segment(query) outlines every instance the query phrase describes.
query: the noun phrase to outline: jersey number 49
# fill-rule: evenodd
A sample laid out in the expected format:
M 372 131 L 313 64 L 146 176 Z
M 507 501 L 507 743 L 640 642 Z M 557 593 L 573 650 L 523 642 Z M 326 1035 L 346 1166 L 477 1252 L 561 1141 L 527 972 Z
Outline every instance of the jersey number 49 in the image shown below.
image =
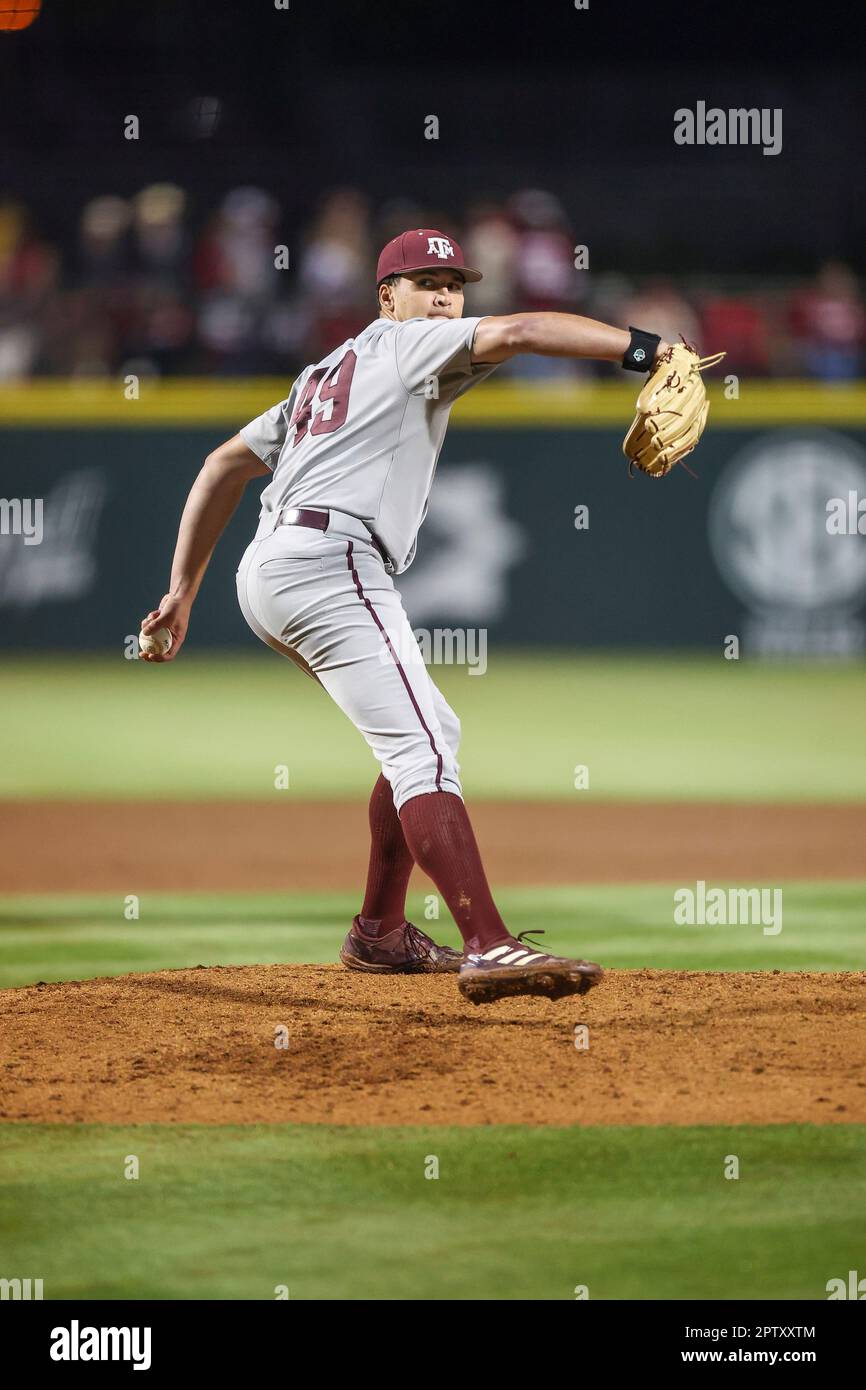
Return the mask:
M 324 368 L 317 368 L 311 374 L 298 400 L 290 422 L 290 427 L 296 430 L 293 447 L 297 446 L 308 432 L 312 435 L 328 434 L 336 430 L 345 422 L 348 411 L 350 390 L 357 359 L 353 351 L 349 350 L 329 372 Z M 317 395 L 319 404 L 322 408 L 314 412 L 314 400 Z

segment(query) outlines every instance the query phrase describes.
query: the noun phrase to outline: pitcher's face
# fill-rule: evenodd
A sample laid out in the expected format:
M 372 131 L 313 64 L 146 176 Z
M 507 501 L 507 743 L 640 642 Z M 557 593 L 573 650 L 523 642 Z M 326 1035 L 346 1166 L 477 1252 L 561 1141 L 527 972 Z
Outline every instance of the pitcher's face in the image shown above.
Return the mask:
M 410 272 L 400 277 L 394 286 L 384 288 L 391 290 L 390 303 L 383 296 L 382 307 L 388 316 L 400 322 L 416 317 L 456 319 L 462 317 L 464 302 L 464 280 L 459 271 L 433 268 Z

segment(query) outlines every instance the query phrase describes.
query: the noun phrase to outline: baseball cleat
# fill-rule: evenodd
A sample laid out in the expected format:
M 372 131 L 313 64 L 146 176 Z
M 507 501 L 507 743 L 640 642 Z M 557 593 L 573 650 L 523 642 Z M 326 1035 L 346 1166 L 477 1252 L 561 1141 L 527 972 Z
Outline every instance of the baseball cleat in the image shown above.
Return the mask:
M 528 933 L 521 933 L 518 938 L 496 945 L 482 953 L 468 953 L 459 971 L 458 987 L 463 997 L 477 1005 L 512 996 L 535 995 L 555 999 L 574 994 L 584 994 L 601 980 L 604 972 L 598 964 L 583 960 L 558 957 L 522 945 L 522 938 Z
M 418 928 L 407 922 L 380 938 L 372 938 L 361 933 L 357 916 L 340 952 L 340 960 L 347 968 L 372 973 L 438 973 L 457 972 L 463 960 L 463 954 L 447 946 L 440 946 Z

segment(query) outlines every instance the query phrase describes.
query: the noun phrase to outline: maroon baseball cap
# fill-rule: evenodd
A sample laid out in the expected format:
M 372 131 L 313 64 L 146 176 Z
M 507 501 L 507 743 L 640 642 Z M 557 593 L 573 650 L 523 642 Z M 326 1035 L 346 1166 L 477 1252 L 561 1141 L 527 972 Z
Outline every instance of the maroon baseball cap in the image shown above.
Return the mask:
M 413 229 L 398 235 L 385 246 L 380 255 L 377 267 L 377 287 L 387 276 L 432 268 L 447 268 L 458 270 L 466 281 L 476 282 L 482 279 L 482 273 L 465 266 L 462 250 L 457 241 L 434 229 Z

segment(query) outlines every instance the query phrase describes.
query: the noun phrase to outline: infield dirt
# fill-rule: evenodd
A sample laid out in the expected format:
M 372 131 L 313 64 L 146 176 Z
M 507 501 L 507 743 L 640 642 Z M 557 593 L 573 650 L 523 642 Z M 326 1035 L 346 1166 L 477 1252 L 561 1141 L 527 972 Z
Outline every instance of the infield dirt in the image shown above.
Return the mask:
M 18 988 L 0 993 L 4 1053 L 1 1116 L 7 1120 L 132 1124 L 150 1122 L 238 1123 L 623 1125 L 866 1122 L 866 1031 L 863 1027 L 864 973 L 733 973 L 613 971 L 582 1000 L 511 1000 L 480 1008 L 462 1001 L 454 976 L 362 976 L 328 965 L 200 968 Z
M 121 891 L 203 891 L 359 890 L 365 881 L 369 840 L 366 805 L 358 802 L 280 801 L 281 793 L 268 802 L 0 802 L 0 842 L 3 846 L 0 892 Z M 701 879 L 751 884 L 798 879 L 863 878 L 866 804 L 761 804 L 480 801 L 469 806 L 491 884 L 496 886 L 621 882 L 691 882 Z

